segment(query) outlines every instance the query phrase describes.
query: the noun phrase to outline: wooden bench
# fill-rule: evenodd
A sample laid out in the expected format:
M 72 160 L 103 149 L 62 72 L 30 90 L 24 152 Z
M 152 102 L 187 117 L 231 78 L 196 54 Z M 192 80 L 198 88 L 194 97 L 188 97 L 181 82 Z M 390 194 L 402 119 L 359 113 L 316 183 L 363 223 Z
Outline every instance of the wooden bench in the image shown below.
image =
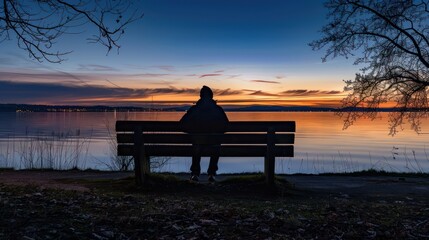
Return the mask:
M 181 131 L 179 125 L 179 121 L 117 121 L 116 125 L 118 149 L 118 156 L 134 156 L 136 182 L 138 186 L 145 183 L 150 172 L 150 156 L 162 156 L 191 157 L 193 153 L 192 143 L 207 144 L 220 141 L 221 145 L 219 155 L 221 157 L 264 157 L 264 173 L 266 177 L 266 182 L 270 185 L 274 184 L 275 161 L 275 157 L 293 157 L 294 155 L 295 122 L 291 121 L 234 121 L 229 123 L 226 134 L 188 134 Z M 201 156 L 211 156 L 210 149 L 202 149 Z

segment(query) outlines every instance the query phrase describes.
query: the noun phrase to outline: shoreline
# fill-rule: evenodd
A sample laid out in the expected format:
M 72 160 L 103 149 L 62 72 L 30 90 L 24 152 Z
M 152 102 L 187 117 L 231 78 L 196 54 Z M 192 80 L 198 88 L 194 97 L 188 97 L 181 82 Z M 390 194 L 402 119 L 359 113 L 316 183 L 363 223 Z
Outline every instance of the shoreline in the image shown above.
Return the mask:
M 369 171 L 363 171 L 359 172 L 334 174 L 330 173 L 322 174 L 276 174 L 277 181 L 286 182 L 293 191 L 309 191 L 317 194 L 330 195 L 328 194 L 345 193 L 357 197 L 372 196 L 376 195 L 381 196 L 404 196 L 408 195 L 425 196 L 429 197 L 429 181 L 428 174 L 424 173 L 396 173 Z M 134 183 L 134 171 L 123 172 L 117 171 L 81 170 L 39 170 L 35 169 L 29 170 L 22 170 L 0 169 L 0 184 L 23 186 L 31 185 L 44 188 L 87 191 L 91 190 L 94 184 L 112 182 L 117 182 L 126 181 L 127 186 L 137 188 Z M 220 174 L 216 177 L 218 185 L 236 184 L 247 180 L 249 185 L 254 184 L 263 184 L 263 173 L 236 173 L 234 174 Z M 156 183 L 160 179 L 169 181 L 167 185 L 183 184 L 188 185 L 189 173 L 176 173 L 167 172 L 163 173 L 152 173 Z M 202 174 L 200 178 L 200 183 L 204 185 L 208 185 L 206 174 Z M 102 186 L 103 189 L 108 190 L 108 187 Z M 186 186 L 186 188 L 192 188 L 192 186 Z

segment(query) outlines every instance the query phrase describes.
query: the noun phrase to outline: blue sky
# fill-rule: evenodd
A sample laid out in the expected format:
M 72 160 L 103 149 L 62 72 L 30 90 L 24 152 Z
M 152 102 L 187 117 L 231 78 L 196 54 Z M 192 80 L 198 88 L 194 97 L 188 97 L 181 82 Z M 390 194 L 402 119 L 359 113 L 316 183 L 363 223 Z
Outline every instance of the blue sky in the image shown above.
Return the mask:
M 145 15 L 142 19 L 128 26 L 124 35 L 120 41 L 121 48 L 118 53 L 113 49 L 107 56 L 104 46 L 87 43 L 86 39 L 91 36 L 91 27 L 87 26 L 78 34 L 63 36 L 58 42 L 56 47 L 65 51 L 73 51 L 62 64 L 42 63 L 29 59 L 26 53 L 18 48 L 14 39 L 2 43 L 0 50 L 0 84 L 8 87 L 9 94 L 0 94 L 0 103 L 70 104 L 143 105 L 149 101 L 170 104 L 176 101 L 181 104 L 194 102 L 196 90 L 205 84 L 217 90 L 219 103 L 230 104 L 313 105 L 334 105 L 333 99 L 338 102 L 344 94 L 342 79 L 352 79 L 359 68 L 348 59 L 335 59 L 322 64 L 323 51 L 313 52 L 307 43 L 320 37 L 319 31 L 326 21 L 326 11 L 321 1 L 307 0 L 299 1 L 285 0 L 281 1 L 205 0 L 146 0 L 137 2 L 135 7 L 142 10 Z M 70 91 L 67 98 L 58 98 L 55 86 L 63 92 Z M 36 97 L 32 98 L 28 96 L 33 90 Z M 75 90 L 87 87 L 85 91 Z

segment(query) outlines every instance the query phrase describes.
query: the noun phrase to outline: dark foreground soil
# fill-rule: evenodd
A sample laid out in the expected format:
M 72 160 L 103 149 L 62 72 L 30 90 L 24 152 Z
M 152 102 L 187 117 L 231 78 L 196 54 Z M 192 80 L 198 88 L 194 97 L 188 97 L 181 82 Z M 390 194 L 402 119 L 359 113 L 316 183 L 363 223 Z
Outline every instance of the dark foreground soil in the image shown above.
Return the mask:
M 289 181 L 279 178 L 274 189 L 266 188 L 261 175 L 249 175 L 229 177 L 214 184 L 201 183 L 197 184 L 191 183 L 177 176 L 165 175 L 152 176 L 151 186 L 137 189 L 132 178 L 119 174 L 90 173 L 80 172 L 35 172 L 0 172 L 0 239 L 429 239 L 429 197 L 427 179 L 417 178 L 384 178 L 370 177 L 352 178 L 333 176 L 329 182 L 329 177 L 290 177 Z M 340 187 L 332 182 L 344 182 Z

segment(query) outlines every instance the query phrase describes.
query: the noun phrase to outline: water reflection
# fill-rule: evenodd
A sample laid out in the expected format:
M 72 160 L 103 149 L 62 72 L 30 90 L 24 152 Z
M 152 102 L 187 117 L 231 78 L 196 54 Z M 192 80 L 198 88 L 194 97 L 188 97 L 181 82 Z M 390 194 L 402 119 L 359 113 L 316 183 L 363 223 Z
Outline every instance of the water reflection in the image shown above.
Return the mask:
M 305 112 L 227 112 L 228 118 L 232 121 L 285 121 L 292 120 L 297 122 L 297 128 L 294 158 L 277 158 L 276 171 L 280 173 L 293 173 L 300 172 L 305 173 L 353 171 L 371 168 L 383 169 L 390 171 L 429 171 L 429 150 L 426 150 L 429 138 L 428 134 L 417 134 L 413 131 L 406 128 L 393 137 L 388 135 L 388 121 L 386 113 L 380 113 L 381 118 L 372 121 L 368 119 L 361 119 L 353 126 L 346 130 L 342 130 L 342 120 L 328 112 L 323 113 Z M 179 120 L 184 112 L 143 112 L 121 113 L 108 112 L 96 113 L 78 113 L 63 112 L 59 113 L 0 113 L 0 167 L 7 167 L 24 168 L 32 165 L 25 164 L 33 156 L 21 153 L 25 150 L 33 153 L 35 167 L 43 165 L 38 158 L 42 155 L 51 161 L 57 162 L 53 167 L 66 168 L 75 166 L 83 168 L 107 169 L 113 153 L 110 149 L 109 142 L 114 136 L 114 125 L 116 120 Z M 219 165 L 219 173 L 232 172 L 263 171 L 263 159 L 253 158 L 221 158 Z M 173 158 L 160 170 L 167 171 L 183 171 L 187 172 L 190 164 L 190 158 Z M 69 156 L 62 156 L 63 160 L 54 158 L 54 148 L 58 153 L 67 149 Z M 429 122 L 426 118 L 422 124 L 422 133 L 429 132 L 428 126 Z M 207 167 L 207 159 L 203 158 L 202 165 L 203 169 Z M 43 153 L 37 153 L 36 148 L 42 149 Z M 52 154 L 49 159 L 48 154 Z

